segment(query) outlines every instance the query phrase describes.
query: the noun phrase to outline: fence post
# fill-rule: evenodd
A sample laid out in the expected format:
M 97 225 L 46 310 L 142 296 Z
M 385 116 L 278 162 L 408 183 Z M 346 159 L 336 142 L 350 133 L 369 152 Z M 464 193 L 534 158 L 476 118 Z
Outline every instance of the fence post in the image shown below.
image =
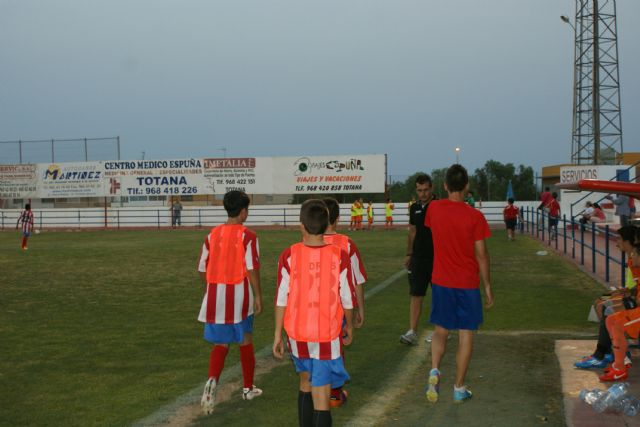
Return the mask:
M 286 208 L 287 207 L 283 208 L 283 224 L 285 228 L 287 224 L 286 223 Z
M 605 228 L 605 281 L 608 283 L 610 280 L 610 271 L 609 260 L 610 254 L 609 233 L 609 225 L 606 225 Z
M 575 242 L 576 244 L 575 237 L 575 227 L 576 227 L 574 218 L 572 217 L 571 216 L 572 234 L 572 259 L 575 259 Z
M 624 287 L 625 285 L 625 277 L 626 257 L 626 253 L 623 251 L 621 251 L 622 256 L 620 266 L 621 264 L 621 287 Z
M 592 243 L 591 247 L 592 251 L 592 272 L 595 273 L 596 271 L 596 230 L 595 223 L 592 223 Z
M 198 209 L 198 225 L 201 229 L 202 226 L 201 219 L 201 209 Z
M 2 223 L 2 229 L 3 231 L 5 227 L 4 224 L 4 219 L 5 215 L 4 214 L 4 210 L 0 211 L 0 216 Z
M 120 229 L 120 209 L 118 209 L 117 212 L 117 228 Z
M 544 210 L 541 214 L 541 222 L 540 220 L 541 228 L 541 239 L 544 243 L 545 241 L 545 213 Z
M 160 229 L 160 211 L 158 208 L 157 213 L 157 228 Z
M 580 242 L 581 250 L 581 265 L 584 265 L 584 227 L 581 227 L 581 238 Z
M 566 228 L 567 228 L 566 214 L 563 214 L 563 240 L 564 254 L 567 254 L 567 247 L 566 249 L 567 241 L 567 232 Z
M 81 220 L 81 216 L 79 208 L 77 212 L 78 228 L 80 228 L 81 224 L 80 225 Z

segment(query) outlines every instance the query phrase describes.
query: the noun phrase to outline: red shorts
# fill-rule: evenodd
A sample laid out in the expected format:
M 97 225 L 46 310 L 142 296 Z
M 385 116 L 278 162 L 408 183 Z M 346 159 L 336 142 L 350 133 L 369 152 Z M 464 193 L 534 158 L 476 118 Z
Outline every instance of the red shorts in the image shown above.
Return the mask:
M 387 223 L 388 222 L 392 222 L 393 218 L 394 217 L 388 216 L 386 218 Z
M 368 224 L 373 224 L 373 218 L 368 218 Z

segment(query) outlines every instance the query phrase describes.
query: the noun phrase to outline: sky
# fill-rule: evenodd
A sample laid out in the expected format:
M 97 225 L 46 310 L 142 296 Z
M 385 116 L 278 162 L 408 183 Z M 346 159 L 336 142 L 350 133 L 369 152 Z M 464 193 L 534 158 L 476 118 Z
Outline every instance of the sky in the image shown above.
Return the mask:
M 535 167 L 570 161 L 572 94 L 573 30 L 558 17 L 575 15 L 573 0 L 462 0 L 433 2 L 425 0 L 170 0 L 48 0 L 0 0 L 0 141 L 120 136 L 122 159 L 158 159 L 222 156 L 224 147 L 227 156 L 290 156 L 332 154 L 388 154 L 388 174 L 400 176 L 447 166 L 456 161 L 455 147 L 460 147 L 460 162 L 473 171 L 490 159 Z M 617 0 L 623 134 L 625 151 L 640 151 L 640 1 Z M 0 163 L 15 156 L 15 145 L 0 144 Z M 113 158 L 116 152 L 106 145 L 101 156 Z M 49 149 L 43 146 L 44 163 Z

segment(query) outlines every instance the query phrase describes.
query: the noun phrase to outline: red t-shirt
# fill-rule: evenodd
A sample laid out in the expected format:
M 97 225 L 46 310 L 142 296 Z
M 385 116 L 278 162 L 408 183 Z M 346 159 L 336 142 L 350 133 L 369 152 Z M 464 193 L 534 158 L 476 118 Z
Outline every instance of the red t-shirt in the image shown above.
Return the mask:
M 545 206 L 549 208 L 549 216 L 554 218 L 559 216 L 560 209 L 560 205 L 556 199 L 553 199 Z
M 541 193 L 540 198 L 541 202 L 546 206 L 550 201 L 551 197 L 552 199 L 552 194 L 549 192 L 546 191 Z
M 504 219 L 507 220 L 517 219 L 519 210 L 515 205 L 508 205 L 504 208 L 503 213 Z
M 490 232 L 488 224 L 483 214 L 478 210 L 463 202 L 445 200 L 432 200 L 425 216 L 425 226 L 431 228 L 434 248 L 434 260 L 432 278 L 432 283 L 448 288 L 477 289 L 480 283 L 479 268 L 475 255 L 474 242 L 490 237 Z

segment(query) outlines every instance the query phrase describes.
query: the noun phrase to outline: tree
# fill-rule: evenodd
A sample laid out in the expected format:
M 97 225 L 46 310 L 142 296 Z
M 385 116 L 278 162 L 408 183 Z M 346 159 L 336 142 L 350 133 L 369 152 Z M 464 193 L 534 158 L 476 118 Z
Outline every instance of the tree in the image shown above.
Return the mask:
M 515 198 L 518 200 L 531 200 L 535 199 L 535 186 L 533 168 L 521 165 L 517 168 L 511 163 L 504 164 L 494 160 L 488 160 L 483 167 L 476 170 L 470 180 L 477 197 L 483 200 L 505 200 L 509 182 L 511 182 Z

